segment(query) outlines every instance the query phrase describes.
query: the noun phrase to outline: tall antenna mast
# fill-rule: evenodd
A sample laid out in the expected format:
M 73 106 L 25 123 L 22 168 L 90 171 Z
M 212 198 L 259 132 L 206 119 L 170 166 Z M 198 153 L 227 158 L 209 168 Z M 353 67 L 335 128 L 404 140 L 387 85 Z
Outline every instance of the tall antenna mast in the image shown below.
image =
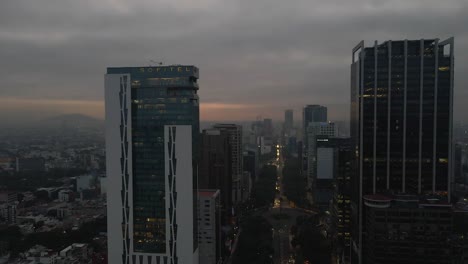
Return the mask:
M 160 66 L 164 64 L 163 61 L 155 61 L 151 59 L 151 60 L 148 61 L 150 62 L 149 66 L 153 66 L 157 65 Z

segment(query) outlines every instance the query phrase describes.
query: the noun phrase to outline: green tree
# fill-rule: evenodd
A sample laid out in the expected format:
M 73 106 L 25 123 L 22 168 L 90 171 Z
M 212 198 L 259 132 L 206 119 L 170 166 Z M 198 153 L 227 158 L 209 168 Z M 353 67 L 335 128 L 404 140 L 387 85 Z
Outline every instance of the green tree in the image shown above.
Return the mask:
M 259 264 L 263 263 L 267 264 L 271 263 L 271 256 L 274 252 L 272 245 L 272 233 L 271 226 L 265 218 L 258 216 L 246 218 L 241 225 L 242 231 L 240 235 L 237 249 L 233 259 L 233 263 L 238 264 Z
M 277 170 L 276 166 L 270 165 L 264 165 L 260 172 L 258 180 L 254 184 L 252 192 L 252 199 L 255 207 L 269 206 L 274 201 L 275 195 L 275 187 L 277 174 Z
M 283 180 L 282 180 L 284 188 L 285 194 L 291 202 L 292 201 L 301 207 L 307 207 L 306 194 L 306 183 L 304 178 L 301 174 L 300 169 L 300 161 L 296 158 L 288 158 L 285 162 L 283 169 Z

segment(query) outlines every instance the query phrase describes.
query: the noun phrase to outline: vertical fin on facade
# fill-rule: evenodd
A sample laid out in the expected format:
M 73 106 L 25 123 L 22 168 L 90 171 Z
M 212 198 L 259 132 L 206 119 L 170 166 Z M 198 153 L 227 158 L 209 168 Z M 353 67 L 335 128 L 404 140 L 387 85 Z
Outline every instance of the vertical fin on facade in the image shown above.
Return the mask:
M 169 181 L 169 211 L 170 231 L 171 237 L 169 242 L 169 246 L 171 259 L 171 264 L 174 264 L 177 255 L 176 252 L 177 227 L 176 222 L 176 209 L 177 205 L 175 196 L 176 196 L 176 149 L 175 145 L 176 143 L 176 127 L 172 126 L 167 128 L 168 138 L 168 164 L 166 164 L 169 168 L 168 183 Z
M 128 190 L 129 186 L 128 165 L 128 153 L 127 130 L 127 106 L 126 102 L 127 82 L 127 76 L 121 76 L 120 79 L 119 104 L 120 102 L 120 116 L 121 120 L 120 131 L 121 159 L 120 157 L 121 164 L 120 162 L 122 185 L 121 197 L 123 216 L 122 221 L 123 237 L 123 259 L 127 261 L 123 263 L 128 263 L 129 259 L 130 249 L 130 242 L 128 226 L 129 222 L 129 213 Z

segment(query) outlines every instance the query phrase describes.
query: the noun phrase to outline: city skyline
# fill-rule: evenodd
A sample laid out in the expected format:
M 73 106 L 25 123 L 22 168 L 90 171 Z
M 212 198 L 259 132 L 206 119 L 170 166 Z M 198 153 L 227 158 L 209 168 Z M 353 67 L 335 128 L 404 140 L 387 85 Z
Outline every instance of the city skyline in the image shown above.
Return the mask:
M 364 39 L 368 44 L 372 40 L 429 38 L 435 36 L 442 38 L 456 36 L 458 45 L 463 48 L 468 42 L 468 35 L 464 30 L 468 5 L 464 0 L 450 0 L 441 5 L 436 1 L 395 1 L 391 3 L 360 0 L 343 3 L 336 1 L 319 2 L 299 1 L 293 5 L 280 1 L 257 0 L 245 5 L 238 1 L 224 3 L 208 0 L 193 5 L 185 1 L 178 5 L 165 1 L 156 2 L 138 1 L 130 5 L 118 0 L 87 4 L 63 1 L 57 2 L 47 0 L 32 4 L 21 1 L 4 3 L 1 11 L 0 38 L 4 48 L 0 52 L 2 66 L 7 70 L 0 73 L 3 83 L 0 120 L 34 118 L 40 118 L 65 113 L 80 113 L 103 119 L 102 69 L 108 66 L 135 65 L 158 65 L 159 60 L 168 65 L 175 63 L 198 64 L 207 78 L 201 82 L 205 89 L 201 93 L 201 120 L 231 121 L 238 120 L 253 120 L 259 115 L 279 120 L 282 116 L 282 109 L 294 108 L 297 114 L 305 104 L 322 104 L 330 109 L 330 120 L 348 120 L 349 98 L 348 85 L 350 73 L 349 47 Z M 468 93 L 463 89 L 468 83 L 468 77 L 463 74 L 468 68 L 464 63 L 468 58 L 468 54 L 461 48 L 458 53 L 456 75 L 460 76 L 455 84 L 455 120 L 461 120 L 461 114 L 467 110 L 463 104 L 468 98 Z M 265 5 L 270 12 L 259 12 Z
M 0 264 L 293 264 L 319 263 L 324 264 L 468 264 L 468 116 L 468 30 L 468 0 L 297 0 L 292 2 L 277 0 L 133 0 L 74 1 L 70 0 L 16 0 L 3 2 L 0 9 L 0 77 L 2 84 L 0 91 Z

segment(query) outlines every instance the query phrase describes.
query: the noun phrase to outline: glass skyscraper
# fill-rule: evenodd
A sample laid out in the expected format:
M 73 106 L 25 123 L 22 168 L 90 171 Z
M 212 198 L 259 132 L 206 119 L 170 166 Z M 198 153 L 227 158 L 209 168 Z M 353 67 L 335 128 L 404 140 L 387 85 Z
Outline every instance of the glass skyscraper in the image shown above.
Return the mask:
M 108 68 L 106 78 L 106 138 L 107 174 L 110 184 L 108 191 L 109 259 L 110 263 L 197 263 L 197 165 L 199 126 L 198 69 L 193 66 L 174 66 Z
M 216 124 L 212 127 L 215 129 L 225 131 L 229 134 L 229 142 L 231 154 L 232 170 L 231 168 L 232 178 L 232 202 L 235 204 L 242 201 L 242 190 L 243 182 L 242 184 L 243 169 L 242 154 L 243 156 L 242 145 L 242 126 L 234 124 Z
M 454 40 L 450 39 L 443 41 L 432 39 L 388 41 L 381 44 L 375 43 L 373 47 L 365 47 L 363 41 L 353 49 L 353 61 L 351 67 L 351 136 L 354 142 L 357 156 L 357 175 L 353 191 L 353 214 L 354 220 L 353 242 L 356 250 L 362 253 L 362 237 L 366 220 L 364 216 L 363 197 L 374 202 L 371 206 L 383 201 L 402 200 L 401 195 L 412 195 L 421 196 L 436 195 L 449 202 L 450 193 L 452 133 L 454 57 L 453 48 Z M 387 198 L 397 195 L 401 198 Z M 401 259 L 393 263 L 402 263 Z M 375 196 L 383 194 L 388 196 Z M 418 200 L 413 197 L 411 201 Z

